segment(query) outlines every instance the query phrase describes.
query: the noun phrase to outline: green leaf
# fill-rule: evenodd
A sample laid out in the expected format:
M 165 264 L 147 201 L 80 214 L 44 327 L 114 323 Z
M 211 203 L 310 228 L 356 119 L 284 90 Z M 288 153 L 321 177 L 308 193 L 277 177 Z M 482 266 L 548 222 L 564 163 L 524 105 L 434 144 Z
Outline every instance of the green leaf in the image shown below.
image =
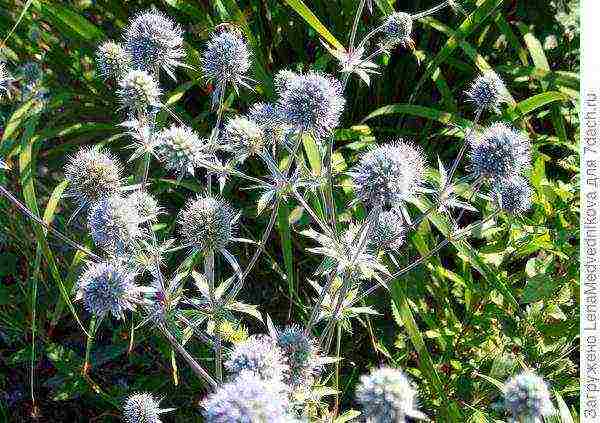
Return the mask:
M 314 14 L 306 5 L 302 0 L 282 0 L 291 7 L 324 39 L 336 49 L 341 50 L 346 50 L 343 46 L 335 37 L 319 20 Z
M 507 111 L 507 115 L 513 120 L 521 118 L 538 110 L 551 103 L 562 101 L 569 101 L 570 97 L 558 91 L 549 91 L 529 97 L 529 98 L 518 103 L 512 108 Z
M 71 9 L 56 2 L 44 2 L 41 8 L 43 15 L 49 18 L 57 27 L 65 29 L 77 35 L 82 40 L 89 42 L 93 42 L 101 40 L 105 38 L 104 33 L 96 26 L 79 14 Z
M 462 118 L 455 114 L 427 107 L 407 104 L 393 104 L 378 108 L 362 120 L 363 124 L 366 121 L 376 117 L 393 114 L 405 114 L 413 116 L 420 117 L 436 121 L 445 124 L 449 124 L 456 125 L 462 128 L 466 128 L 472 125 L 471 121 Z

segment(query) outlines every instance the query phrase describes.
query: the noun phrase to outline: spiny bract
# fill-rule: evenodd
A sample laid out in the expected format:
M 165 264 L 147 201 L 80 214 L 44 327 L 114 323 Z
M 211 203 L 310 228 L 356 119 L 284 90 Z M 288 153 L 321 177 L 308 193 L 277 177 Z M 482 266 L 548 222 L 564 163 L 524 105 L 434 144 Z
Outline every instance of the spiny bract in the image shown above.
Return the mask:
M 245 117 L 237 116 L 228 120 L 224 128 L 222 135 L 222 142 L 224 149 L 233 152 L 237 161 L 242 162 L 247 158 L 261 153 L 265 145 L 265 138 L 262 129 L 253 121 Z
M 419 192 L 424 182 L 425 170 L 425 158 L 420 148 L 410 143 L 400 140 L 380 146 L 364 154 L 357 165 L 350 173 L 352 180 L 357 192 L 357 198 L 370 205 L 388 208 L 400 206 L 402 202 L 407 201 L 413 197 Z
M 140 226 L 144 220 L 140 215 L 136 206 L 127 198 L 122 197 L 119 195 L 112 195 L 112 196 L 101 199 L 90 209 L 88 217 L 88 226 L 93 240 L 96 245 L 110 254 L 122 254 L 128 252 L 134 247 L 134 243 L 139 239 L 142 233 Z
M 530 371 L 526 371 L 508 380 L 505 384 L 503 390 L 505 407 L 512 415 L 516 420 L 526 418 L 536 419 L 541 423 L 543 416 L 547 416 L 553 413 L 554 408 L 550 399 L 550 393 L 547 385 L 541 377 Z
M 402 12 L 396 12 L 388 16 L 388 17 L 380 28 L 385 36 L 385 43 L 390 46 L 400 45 L 405 46 L 412 44 L 411 36 L 413 23 L 413 19 L 409 14 Z
M 96 60 L 100 76 L 105 80 L 111 80 L 115 81 L 121 79 L 127 72 L 130 68 L 131 64 L 131 58 L 122 45 L 113 41 L 107 41 L 99 46 L 96 52 Z
M 168 409 L 161 409 L 158 401 L 148 392 L 131 394 L 126 400 L 123 407 L 123 417 L 127 423 L 161 423 L 160 414 L 169 411 Z
M 179 228 L 184 244 L 192 247 L 193 249 L 203 251 L 218 251 L 224 248 L 232 241 L 236 228 L 237 215 L 225 200 L 217 197 L 207 196 L 199 196 L 198 198 L 189 201 L 179 215 Z
M 183 32 L 180 26 L 176 24 L 163 14 L 155 10 L 141 12 L 133 18 L 126 29 L 124 35 L 126 48 L 132 58 L 134 66 L 139 70 L 143 70 L 158 77 L 158 72 L 162 68 L 175 80 L 174 68 L 181 65 L 181 60 L 185 55 L 183 47 Z
M 194 176 L 194 169 L 199 166 L 201 159 L 208 155 L 203 151 L 205 149 L 207 142 L 199 137 L 191 128 L 184 126 L 171 125 L 168 129 L 163 129 L 158 135 L 156 141 L 155 150 L 158 157 L 164 164 L 166 169 L 175 173 L 181 178 L 187 174 Z
M 261 335 L 253 335 L 243 342 L 236 344 L 229 358 L 225 363 L 227 370 L 235 376 L 244 371 L 248 371 L 252 372 L 264 380 L 277 381 L 281 381 L 285 379 L 289 371 L 283 351 L 278 346 L 275 340 L 267 336 Z
M 119 89 L 117 93 L 123 108 L 134 114 L 145 114 L 160 106 L 160 102 L 161 90 L 156 80 L 149 74 L 145 71 L 141 70 L 131 70 L 123 77 L 119 83 Z
M 299 325 L 292 325 L 286 327 L 277 333 L 276 341 L 284 356 L 289 367 L 289 373 L 284 381 L 295 387 L 308 386 L 312 384 L 314 377 L 319 374 L 322 365 L 315 339 L 304 331 Z
M 400 211 L 393 209 L 389 210 L 385 210 L 378 213 L 370 227 L 369 242 L 375 249 L 380 250 L 391 251 L 399 249 L 404 244 L 405 240 L 406 229 L 404 225 L 402 216 Z
M 417 410 L 417 392 L 403 372 L 398 369 L 388 368 L 373 369 L 370 374 L 361 376 L 359 384 L 356 391 L 356 398 L 361 405 L 367 422 L 372 423 L 400 423 L 405 422 L 408 417 L 412 418 L 421 419 L 425 417 L 422 413 Z
M 489 70 L 485 71 L 474 80 L 466 92 L 467 97 L 470 102 L 473 103 L 478 110 L 489 110 L 498 111 L 501 104 L 507 102 L 507 90 L 501 78 L 494 71 Z
M 121 166 L 117 159 L 111 154 L 102 149 L 95 149 L 91 147 L 83 147 L 74 155 L 69 158 L 65 167 L 65 176 L 68 183 L 68 195 L 74 198 L 79 207 L 86 208 L 100 199 L 106 197 L 116 194 L 121 189 L 122 183 L 122 171 Z
M 478 178 L 492 179 L 490 180 L 509 178 L 520 174 L 530 167 L 531 148 L 530 143 L 527 137 L 517 130 L 506 124 L 498 121 L 487 128 L 480 137 L 476 138 L 471 141 L 470 163 L 470 169 L 473 175 Z
M 531 208 L 532 202 L 532 197 L 533 193 L 531 188 L 527 181 L 522 177 L 518 176 L 514 176 L 508 179 L 502 179 L 498 181 L 494 181 L 493 191 L 499 204 L 501 209 L 509 213 L 518 215 L 526 212 Z

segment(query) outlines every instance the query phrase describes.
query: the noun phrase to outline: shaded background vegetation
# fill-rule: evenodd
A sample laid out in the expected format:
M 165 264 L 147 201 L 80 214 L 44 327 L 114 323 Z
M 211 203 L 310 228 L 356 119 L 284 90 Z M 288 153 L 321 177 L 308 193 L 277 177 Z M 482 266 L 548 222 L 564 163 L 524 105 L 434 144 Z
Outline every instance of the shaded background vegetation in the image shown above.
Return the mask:
M 368 146 L 396 137 L 409 137 L 424 148 L 434 168 L 437 156 L 449 163 L 473 114 L 462 93 L 477 72 L 492 67 L 503 77 L 515 99 L 502 116 L 528 132 L 535 148 L 531 180 L 536 193 L 533 210 L 522 219 L 502 217 L 466 242 L 448 247 L 397 283 L 391 293 L 380 291 L 368 302 L 382 314 L 357 321 L 342 343 L 342 405 L 350 409 L 357 376 L 382 363 L 405 368 L 419 386 L 422 408 L 434 417 L 437 409 L 450 408 L 461 414 L 465 421 L 485 421 L 486 416 L 502 417 L 493 407 L 499 396 L 494 380 L 502 381 L 522 365 L 534 366 L 551 384 L 563 406 L 577 414 L 578 382 L 578 153 L 578 22 L 561 1 L 533 0 L 464 0 L 464 8 L 473 18 L 446 11 L 417 22 L 414 32 L 416 51 L 398 49 L 379 61 L 381 74 L 368 87 L 354 79 L 348 88 L 348 106 L 335 142 L 336 169 L 343 172 Z M 10 35 L 0 54 L 26 91 L 29 62 L 38 64 L 42 72 L 35 82 L 46 107 L 41 111 L 30 101 L 22 102 L 17 92 L 0 104 L 0 153 L 14 170 L 0 174 L 0 182 L 38 209 L 60 229 L 87 245 L 81 219 L 66 223 L 74 210 L 72 203 L 62 197 L 64 157 L 81 145 L 106 142 L 117 153 L 128 143 L 116 126 L 122 119 L 115 102 L 115 86 L 103 83 L 96 75 L 93 57 L 98 42 L 119 37 L 130 16 L 153 5 L 172 17 L 185 28 L 189 63 L 196 67 L 205 41 L 217 23 L 228 22 L 241 26 L 254 48 L 256 91 L 227 99 L 227 113 L 245 110 L 255 101 L 273 98 L 271 76 L 280 68 L 336 70 L 336 64 L 320 43 L 317 33 L 284 1 L 267 0 L 133 1 L 0 1 L 0 39 Z M 165 396 L 164 406 L 177 408 L 164 421 L 199 421 L 198 405 L 207 391 L 183 364 L 179 368 L 168 345 L 147 328 L 136 332 L 130 345 L 132 322 L 105 321 L 94 344 L 89 377 L 81 376 L 86 339 L 59 293 L 58 283 L 71 290 L 83 258 L 53 238 L 37 232 L 5 199 L 0 200 L 0 414 L 9 421 L 117 421 L 122 397 L 136 390 L 150 390 Z M 291 203 L 241 296 L 280 323 L 305 320 L 312 291 L 307 282 L 319 261 L 304 250 L 312 245 L 300 233 L 311 221 Z M 178 82 L 164 80 L 171 106 L 201 133 L 206 134 L 215 120 L 209 112 L 211 86 L 206 86 L 195 69 L 178 73 Z M 173 218 L 191 192 L 202 189 L 203 176 L 176 187 L 156 171 L 152 186 L 167 214 L 161 221 L 161 236 L 174 236 Z M 306 3 L 336 38 L 345 44 L 358 0 L 317 0 Z M 266 223 L 264 216 L 256 217 L 256 194 L 232 183 L 223 195 L 243 211 L 242 236 L 258 239 Z M 390 9 L 418 12 L 437 4 L 438 0 L 381 1 L 360 21 L 359 34 L 379 23 Z M 405 261 L 427 252 L 439 237 L 434 221 L 422 223 L 405 250 Z M 335 199 L 345 221 L 362 216 L 360 208 L 346 208 L 351 192 L 341 183 Z M 196 341 L 189 343 L 192 353 L 210 368 L 211 351 Z M 250 333 L 265 330 L 254 320 L 243 321 Z M 254 249 L 241 246 L 236 253 L 248 261 Z M 85 323 L 90 318 L 78 303 L 74 309 Z M 497 289 L 505 286 L 519 307 Z M 408 304 L 402 304 L 401 291 L 408 292 Z M 416 325 L 404 312 L 411 309 Z

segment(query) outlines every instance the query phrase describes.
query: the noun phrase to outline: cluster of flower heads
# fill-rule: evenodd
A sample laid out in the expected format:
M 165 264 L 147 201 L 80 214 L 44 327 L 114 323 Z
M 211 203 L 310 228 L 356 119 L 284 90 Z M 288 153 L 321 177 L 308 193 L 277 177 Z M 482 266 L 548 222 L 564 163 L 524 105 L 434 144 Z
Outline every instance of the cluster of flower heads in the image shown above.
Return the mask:
M 531 371 L 526 371 L 510 379 L 506 382 L 503 389 L 504 399 L 504 407 L 511 415 L 515 422 L 524 421 L 529 421 L 533 423 L 539 423 L 543 422 L 543 417 L 548 416 L 554 413 L 554 408 L 551 401 L 549 388 L 543 379 Z

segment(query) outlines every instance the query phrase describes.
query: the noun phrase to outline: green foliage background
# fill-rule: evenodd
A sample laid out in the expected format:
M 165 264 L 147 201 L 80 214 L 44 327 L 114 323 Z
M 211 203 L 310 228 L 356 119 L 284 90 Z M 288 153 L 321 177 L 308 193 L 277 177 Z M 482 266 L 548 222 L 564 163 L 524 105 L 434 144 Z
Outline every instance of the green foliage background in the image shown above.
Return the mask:
M 504 418 L 493 406 L 500 396 L 496 385 L 522 366 L 534 367 L 552 386 L 564 422 L 578 420 L 579 235 L 578 148 L 579 128 L 579 38 L 574 14 L 561 14 L 546 0 L 466 0 L 462 3 L 469 16 L 444 11 L 415 24 L 416 51 L 398 50 L 381 61 L 381 74 L 370 87 L 353 80 L 342 127 L 335 135 L 336 170 L 345 170 L 369 145 L 399 136 L 412 138 L 424 148 L 434 168 L 437 156 L 449 163 L 473 114 L 462 93 L 476 73 L 492 67 L 502 76 L 514 98 L 502 116 L 528 132 L 535 148 L 531 179 L 535 190 L 534 209 L 522 219 L 502 217 L 464 242 L 456 242 L 395 284 L 390 294 L 381 290 L 368 302 L 382 314 L 357 321 L 342 341 L 342 408 L 353 408 L 353 392 L 358 376 L 380 363 L 404 368 L 418 384 L 422 409 L 437 420 L 482 422 Z M 42 112 L 33 102 L 5 101 L 0 105 L 0 156 L 6 158 L 13 170 L 0 174 L 0 182 L 46 219 L 82 243 L 89 244 L 80 221 L 67 222 L 73 211 L 73 204 L 61 197 L 65 186 L 61 169 L 68 154 L 83 144 L 106 143 L 117 153 L 126 143 L 115 125 L 123 119 L 117 110 L 113 86 L 102 83 L 95 73 L 93 55 L 99 41 L 118 38 L 130 15 L 154 5 L 185 26 L 189 62 L 196 67 L 205 41 L 217 23 L 230 22 L 242 27 L 255 52 L 257 90 L 227 99 L 228 113 L 247 110 L 249 103 L 272 98 L 272 75 L 281 68 L 335 70 L 335 63 L 320 43 L 317 31 L 302 18 L 301 2 L 292 0 L 34 1 L 0 1 L 0 39 L 8 38 L 0 54 L 13 70 L 31 60 L 43 66 L 47 105 Z M 178 407 L 164 421 L 200 421 L 198 406 L 206 391 L 183 364 L 180 368 L 169 346 L 147 328 L 135 333 L 130 344 L 131 322 L 104 322 L 92 347 L 89 376 L 81 374 L 87 342 L 73 312 L 87 325 L 90 320 L 80 305 L 63 301 L 71 290 L 83 258 L 23 218 L 9 202 L 0 199 L 0 420 L 27 421 L 36 415 L 40 421 L 117 421 L 123 396 L 141 389 L 163 394 L 165 407 Z M 299 233 L 311 222 L 301 209 L 291 208 L 280 213 L 278 227 L 242 296 L 278 322 L 304 321 L 312 292 L 308 282 L 318 261 L 304 250 L 312 245 Z M 207 133 L 214 122 L 209 110 L 210 92 L 194 69 L 179 74 L 178 83 L 165 81 L 171 106 L 201 133 Z M 358 0 L 313 0 L 305 3 L 335 39 L 345 45 Z M 202 180 L 187 181 L 184 189 L 154 177 L 153 186 L 168 214 L 160 231 L 173 235 L 173 217 L 191 191 L 200 191 Z M 256 194 L 233 185 L 223 194 L 243 211 L 242 236 L 257 240 L 266 224 L 264 215 L 256 218 Z M 364 15 L 358 34 L 377 25 L 390 10 L 420 11 L 437 4 L 439 0 L 376 1 L 373 15 Z M 445 229 L 435 215 L 411 237 L 404 260 L 427 253 Z M 342 185 L 335 198 L 344 220 L 361 216 L 361 209 L 346 207 L 351 193 Z M 210 368 L 211 353 L 205 346 L 190 341 L 191 352 Z M 253 247 L 239 247 L 241 261 L 250 259 Z M 264 330 L 254 320 L 244 321 L 250 332 Z

